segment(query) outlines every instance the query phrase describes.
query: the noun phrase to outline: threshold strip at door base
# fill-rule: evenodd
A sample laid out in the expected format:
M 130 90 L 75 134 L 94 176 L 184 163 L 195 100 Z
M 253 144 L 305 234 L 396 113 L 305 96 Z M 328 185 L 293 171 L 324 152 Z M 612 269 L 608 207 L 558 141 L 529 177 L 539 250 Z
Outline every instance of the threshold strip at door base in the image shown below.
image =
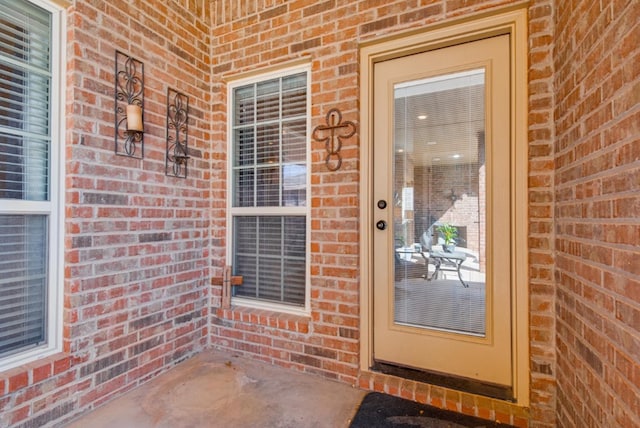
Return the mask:
M 497 399 L 514 402 L 513 388 L 509 386 L 505 386 L 452 375 L 406 367 L 376 360 L 372 366 L 372 370 L 386 374 L 430 384 Z

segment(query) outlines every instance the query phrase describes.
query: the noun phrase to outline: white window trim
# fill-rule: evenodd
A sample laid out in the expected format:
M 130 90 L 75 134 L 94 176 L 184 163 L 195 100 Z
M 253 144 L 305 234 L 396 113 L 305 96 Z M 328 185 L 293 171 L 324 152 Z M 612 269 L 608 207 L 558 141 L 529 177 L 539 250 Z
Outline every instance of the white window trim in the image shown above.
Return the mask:
M 3 200 L 2 214 L 49 214 L 48 228 L 49 232 L 48 265 L 49 273 L 47 294 L 47 324 L 46 329 L 47 341 L 43 345 L 10 355 L 0 359 L 0 372 L 41 359 L 62 351 L 63 334 L 64 248 L 64 174 L 65 110 L 66 12 L 62 6 L 52 1 L 42 0 L 27 0 L 51 13 L 52 25 L 51 61 L 52 65 L 50 114 L 51 118 L 51 141 L 50 154 L 49 201 Z
M 236 79 L 229 79 L 227 83 L 227 195 L 226 261 L 233 261 L 233 215 L 239 213 L 246 215 L 304 215 L 306 219 L 306 246 L 305 287 L 305 302 L 304 307 L 298 307 L 242 297 L 232 297 L 231 304 L 237 306 L 262 309 L 296 315 L 309 316 L 311 312 L 310 307 L 310 262 L 311 254 L 310 250 L 311 224 L 311 153 L 309 140 L 310 136 L 311 112 L 311 63 L 304 63 L 282 68 L 275 70 Z M 306 205 L 301 207 L 233 207 L 233 131 L 233 90 L 238 87 L 303 72 L 307 74 L 307 113 L 306 128 L 307 142 L 306 161 L 308 173 L 306 179 Z

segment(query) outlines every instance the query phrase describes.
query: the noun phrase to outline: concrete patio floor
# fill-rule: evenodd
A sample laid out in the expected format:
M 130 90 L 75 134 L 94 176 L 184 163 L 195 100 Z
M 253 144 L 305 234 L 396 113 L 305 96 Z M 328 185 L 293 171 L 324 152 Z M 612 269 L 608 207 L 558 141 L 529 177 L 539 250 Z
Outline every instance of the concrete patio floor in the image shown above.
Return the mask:
M 348 426 L 366 392 L 342 383 L 270 365 L 250 359 L 216 351 L 206 351 L 182 363 L 140 387 L 71 422 L 66 428 L 90 428 L 115 427 L 122 428 L 253 427 L 286 428 L 290 427 L 313 428 L 339 428 Z

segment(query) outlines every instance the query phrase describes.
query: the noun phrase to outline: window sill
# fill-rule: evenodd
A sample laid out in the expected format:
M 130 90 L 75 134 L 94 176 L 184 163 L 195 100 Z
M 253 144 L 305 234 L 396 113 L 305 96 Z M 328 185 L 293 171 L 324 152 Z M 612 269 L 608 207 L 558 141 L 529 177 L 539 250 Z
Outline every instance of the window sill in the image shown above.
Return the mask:
M 67 370 L 71 367 L 72 359 L 70 355 L 65 353 L 58 353 L 0 372 L 0 395 L 4 395 L 9 394 L 21 389 L 38 383 L 49 378 L 60 374 Z
M 309 327 L 310 317 L 279 312 L 263 309 L 238 306 L 227 309 L 218 308 L 215 315 L 221 320 L 235 321 L 245 323 L 270 327 L 305 334 L 309 333 Z

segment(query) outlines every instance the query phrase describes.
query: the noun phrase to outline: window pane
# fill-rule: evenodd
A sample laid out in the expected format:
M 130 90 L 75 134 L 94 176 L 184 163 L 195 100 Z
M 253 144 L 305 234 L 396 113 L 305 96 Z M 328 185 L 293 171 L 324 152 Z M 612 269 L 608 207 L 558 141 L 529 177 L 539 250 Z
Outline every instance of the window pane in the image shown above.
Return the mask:
M 273 79 L 258 83 L 256 86 L 257 90 L 257 96 L 260 97 L 278 95 L 280 88 L 280 84 L 279 79 Z
M 258 298 L 263 300 L 280 301 L 284 301 L 283 296 L 281 260 L 276 256 L 272 256 L 267 253 L 264 255 L 259 255 L 258 259 L 259 273 L 259 291 Z
M 306 128 L 306 123 L 305 119 L 301 119 L 297 120 L 283 122 L 282 140 L 283 162 L 304 162 L 306 159 L 306 147 L 307 143 Z
M 282 100 L 283 118 L 295 116 L 304 116 L 306 113 L 306 105 L 307 101 L 306 94 L 306 77 L 304 74 L 299 77 L 288 81 L 283 81 L 283 93 Z
M 234 90 L 234 98 L 235 102 L 234 115 L 234 125 L 240 125 L 254 122 L 254 89 L 253 84 L 249 86 L 241 87 Z
M 46 200 L 48 196 L 49 154 L 49 141 L 35 138 L 29 138 L 7 134 L 0 132 L 0 198 L 35 200 Z
M 280 144 L 279 124 L 275 124 L 263 125 L 257 126 L 256 141 L 256 163 L 261 164 L 274 164 L 279 162 Z
M 283 77 L 282 82 L 282 87 L 283 93 L 290 90 L 294 90 L 302 88 L 306 90 L 307 80 L 307 75 L 304 71 L 290 76 Z
M 256 170 L 256 179 L 257 183 L 256 190 L 256 206 L 280 206 L 280 184 L 279 167 L 264 167 Z
M 283 184 L 282 188 L 283 196 L 283 206 L 306 206 L 306 173 L 307 171 L 306 164 L 292 164 L 290 165 L 283 165 L 282 178 L 283 176 Z
M 51 23 L 50 13 L 28 2 L 12 0 L 0 0 L 0 52 L 10 55 L 12 59 L 25 63 L 29 63 L 36 67 L 49 70 L 50 55 Z
M 5 65 L 0 63 L 0 126 L 15 128 L 22 128 L 24 121 L 23 107 L 24 105 L 24 89 L 27 85 L 25 75 L 21 70 L 14 66 Z M 0 53 L 4 52 L 0 46 Z
M 259 228 L 260 238 L 258 242 L 258 252 L 262 255 L 276 255 L 278 258 L 282 252 L 282 235 L 283 217 L 260 217 L 260 230 Z
M 235 257 L 235 275 L 241 275 L 243 279 L 243 285 L 234 287 L 234 296 L 254 298 L 259 298 L 258 287 L 256 287 L 258 279 L 258 266 L 256 253 L 254 252 L 250 255 L 242 253 L 237 253 Z
M 306 232 L 306 225 L 305 218 L 300 216 L 292 216 L 288 217 L 284 217 L 284 229 L 287 236 L 284 245 L 284 256 L 296 258 L 305 253 L 306 238 L 305 240 Z
M 50 131 L 51 67 L 50 61 L 51 19 L 49 13 L 27 2 L 0 0 L 0 199 L 48 200 L 48 189 Z
M 256 121 L 259 122 L 277 120 L 280 118 L 280 105 L 279 82 L 278 78 L 265 82 L 257 84 L 256 116 Z
M 256 248 L 255 237 L 257 233 L 257 217 L 253 216 L 244 216 L 242 217 L 236 217 L 235 220 L 237 226 L 234 231 L 234 237 L 235 247 L 238 254 L 256 254 Z
M 306 96 L 307 80 L 306 73 L 299 73 L 294 75 L 248 85 L 234 89 L 234 106 L 233 153 L 232 166 L 237 167 L 245 167 L 242 172 L 236 168 L 233 172 L 233 207 L 268 206 L 306 206 L 307 168 L 306 170 L 307 148 Z M 247 112 L 253 112 L 254 98 L 257 111 L 255 119 Z M 283 115 L 288 115 L 291 119 L 281 120 Z M 282 106 L 280 102 L 281 96 L 283 101 Z
M 306 220 L 304 216 L 251 216 L 247 217 L 235 217 L 234 222 L 234 274 L 243 276 L 243 284 L 235 288 L 235 295 L 297 305 L 304 305 L 305 296 L 306 266 Z
M 305 260 L 286 259 L 285 264 L 285 268 L 286 266 L 283 295 L 287 296 L 288 302 L 303 305 L 305 300 Z
M 241 128 L 234 131 L 234 166 L 253 165 L 255 158 L 254 136 L 254 132 L 253 128 Z
M 251 207 L 255 206 L 255 199 L 254 186 L 255 182 L 253 169 L 240 169 L 234 171 L 234 180 L 233 184 L 234 192 L 234 198 L 233 205 L 237 207 Z
M 0 356 L 4 356 L 29 346 L 39 345 L 46 340 L 45 327 L 46 314 L 47 264 L 48 233 L 46 216 L 36 215 L 25 216 L 17 215 L 0 215 L 0 332 Z

